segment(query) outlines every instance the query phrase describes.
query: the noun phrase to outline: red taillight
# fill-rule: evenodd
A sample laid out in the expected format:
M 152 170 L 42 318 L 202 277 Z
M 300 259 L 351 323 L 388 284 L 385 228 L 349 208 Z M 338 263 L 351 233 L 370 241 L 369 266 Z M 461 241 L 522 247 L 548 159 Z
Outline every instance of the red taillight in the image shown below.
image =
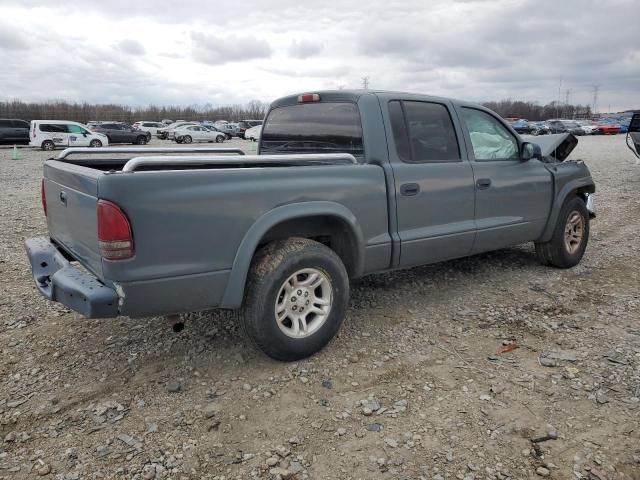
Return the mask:
M 40 187 L 41 201 L 45 216 L 47 215 L 46 192 L 45 194 L 45 181 L 43 178 L 41 181 Z
M 319 94 L 303 94 L 298 96 L 298 102 L 300 103 L 311 102 L 315 102 L 320 101 L 320 97 Z
M 99 200 L 97 204 L 97 226 L 98 240 L 100 253 L 102 258 L 108 260 L 121 260 L 131 258 L 134 252 L 134 247 L 130 224 L 126 216 L 116 204 L 105 200 Z

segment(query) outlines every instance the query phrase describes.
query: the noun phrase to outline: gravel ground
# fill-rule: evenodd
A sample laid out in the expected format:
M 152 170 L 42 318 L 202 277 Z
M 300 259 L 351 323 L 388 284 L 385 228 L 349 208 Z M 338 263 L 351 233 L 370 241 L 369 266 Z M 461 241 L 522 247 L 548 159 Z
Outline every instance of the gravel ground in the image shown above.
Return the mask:
M 361 279 L 353 283 L 350 310 L 339 335 L 324 351 L 301 363 L 277 363 L 254 351 L 241 334 L 231 313 L 217 312 L 186 315 L 186 330 L 174 334 L 164 318 L 87 320 L 37 295 L 22 246 L 23 239 L 47 232 L 38 192 L 42 161 L 51 154 L 23 148 L 20 160 L 11 160 L 11 150 L 0 150 L 0 346 L 0 479 L 45 477 L 68 480 L 101 478 L 242 479 L 250 478 L 431 479 L 640 479 L 640 292 L 638 276 L 640 242 L 638 233 L 640 170 L 621 137 L 583 137 L 572 157 L 585 159 L 597 183 L 598 218 L 592 223 L 592 237 L 582 264 L 566 272 L 537 265 L 531 244 L 455 261 Z M 232 141 L 248 149 L 256 144 Z

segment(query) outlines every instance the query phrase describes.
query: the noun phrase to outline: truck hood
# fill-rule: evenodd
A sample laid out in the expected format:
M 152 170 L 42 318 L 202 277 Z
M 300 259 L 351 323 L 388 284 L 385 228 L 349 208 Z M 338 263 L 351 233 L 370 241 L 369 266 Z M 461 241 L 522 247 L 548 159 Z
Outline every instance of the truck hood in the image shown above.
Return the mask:
M 556 134 L 537 136 L 522 135 L 522 138 L 529 142 L 537 144 L 540 147 L 543 158 L 553 161 L 563 162 L 570 154 L 578 143 L 578 139 L 571 133 L 563 133 L 561 134 Z

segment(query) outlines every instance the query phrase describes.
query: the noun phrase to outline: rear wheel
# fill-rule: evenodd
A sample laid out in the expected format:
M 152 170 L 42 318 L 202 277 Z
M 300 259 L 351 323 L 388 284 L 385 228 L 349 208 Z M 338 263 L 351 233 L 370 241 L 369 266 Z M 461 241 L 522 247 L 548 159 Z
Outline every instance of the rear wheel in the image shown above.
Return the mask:
M 549 265 L 559 268 L 570 268 L 578 264 L 583 256 L 588 242 L 589 232 L 589 215 L 584 201 L 579 196 L 574 196 L 566 200 L 561 210 L 551 239 L 547 242 L 540 242 L 535 244 L 536 253 L 540 262 L 545 265 Z
M 216 143 L 221 143 L 223 142 L 225 137 L 223 136 L 217 136 L 216 139 Z
M 95 148 L 101 147 L 103 146 L 102 142 L 98 139 L 94 139 L 93 141 L 92 139 L 89 145 L 90 147 Z
M 272 242 L 257 253 L 253 261 L 247 285 L 246 296 L 241 314 L 242 323 L 248 336 L 257 347 L 269 356 L 277 360 L 292 361 L 310 356 L 322 349 L 336 334 L 343 320 L 348 303 L 349 285 L 346 269 L 337 254 L 323 244 L 303 238 L 293 238 Z
M 139 145 L 145 145 L 148 141 L 148 140 L 147 136 L 141 135 L 137 137 L 135 143 Z
M 49 151 L 50 151 L 54 150 L 55 146 L 55 145 L 52 141 L 48 140 L 44 140 L 46 141 L 43 141 L 41 146 L 42 150 Z
M 188 135 L 184 135 L 186 136 L 182 137 L 182 143 L 188 144 L 192 143 L 192 137 Z

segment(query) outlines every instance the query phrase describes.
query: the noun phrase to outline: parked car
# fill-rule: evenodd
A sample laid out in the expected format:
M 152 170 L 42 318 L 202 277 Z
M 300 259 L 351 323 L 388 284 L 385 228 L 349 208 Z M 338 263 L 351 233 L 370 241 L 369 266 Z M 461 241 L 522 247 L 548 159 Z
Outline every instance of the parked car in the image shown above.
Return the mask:
M 246 130 L 250 128 L 255 126 L 262 125 L 263 121 L 261 120 L 241 120 L 238 124 L 238 135 L 240 138 L 244 138 L 244 134 Z
M 140 121 L 135 123 L 131 126 L 135 129 L 140 131 L 149 132 L 151 136 L 158 136 L 158 130 L 166 126 L 160 122 L 146 121 Z
M 532 130 L 531 134 L 536 136 L 541 135 L 546 135 L 551 133 L 549 128 L 544 121 L 536 121 L 534 122 L 530 122 L 531 128 L 532 126 Z
M 158 129 L 157 134 L 158 138 L 163 139 L 173 139 L 173 134 L 174 136 L 175 129 L 187 125 L 197 125 L 197 122 L 175 122 L 165 127 Z
M 238 136 L 239 131 L 238 130 L 238 125 L 233 123 L 217 123 L 215 126 L 216 129 L 223 132 L 228 135 L 228 138 L 235 137 L 233 136 Z
M 47 213 L 48 235 L 25 241 L 36 287 L 43 295 L 91 318 L 124 316 L 143 317 L 216 308 L 241 309 L 240 321 L 256 346 L 272 357 L 283 361 L 304 358 L 323 348 L 339 330 L 349 304 L 349 279 L 534 242 L 537 257 L 543 264 L 566 269 L 579 264 L 587 245 L 595 184 L 584 162 L 563 162 L 578 140 L 570 134 L 540 137 L 541 146 L 523 140 L 495 112 L 468 102 L 405 93 L 340 90 L 288 96 L 272 102 L 263 127 L 257 155 L 219 155 L 243 152 L 227 148 L 208 158 L 198 151 L 196 162 L 183 158 L 112 160 L 108 165 L 96 164 L 88 151 L 70 161 L 62 152 L 57 161 L 45 161 L 41 197 Z M 64 191 L 66 203 L 58 201 Z
M 102 122 L 90 128 L 91 131 L 106 135 L 110 144 L 119 143 L 126 143 L 143 145 L 149 142 L 152 133 L 138 130 L 127 124 L 118 122 Z
M 585 134 L 585 132 L 578 123 L 574 121 L 566 120 L 554 120 L 556 119 L 547 121 L 547 124 L 551 134 L 564 133 L 570 133 L 577 136 L 581 136 Z
M 25 143 L 29 143 L 29 123 L 23 120 L 17 119 L 0 119 L 0 142 Z
M 205 128 L 211 131 L 218 132 L 223 134 L 226 140 L 228 140 L 232 138 L 232 135 L 226 132 L 215 126 L 211 125 L 201 125 Z
M 620 127 L 618 124 L 608 123 L 601 123 L 599 124 L 598 125 L 598 132 L 599 134 L 608 135 L 615 135 L 619 133 L 620 133 Z
M 260 138 L 260 134 L 262 129 L 262 125 L 257 125 L 257 126 L 247 129 L 244 134 L 244 138 L 248 140 L 254 141 L 258 141 Z
M 166 119 L 164 119 L 160 122 L 165 125 L 169 125 L 176 122 L 173 121 L 175 120 Z
M 533 126 L 526 120 L 522 119 L 515 119 L 511 121 L 507 120 L 507 121 L 516 132 L 520 134 L 532 134 L 535 130 Z
M 592 135 L 597 133 L 598 131 L 597 125 L 595 122 L 587 121 L 577 121 L 578 125 L 583 129 L 585 135 Z
M 222 143 L 227 136 L 222 132 L 199 125 L 186 125 L 175 129 L 174 134 L 174 138 L 177 143 L 184 143 L 188 144 L 194 142 L 211 142 Z
M 69 147 L 101 147 L 109 145 L 108 137 L 102 133 L 92 132 L 80 123 L 61 120 L 32 120 L 30 126 L 30 141 L 28 145 L 50 151 L 56 148 Z

